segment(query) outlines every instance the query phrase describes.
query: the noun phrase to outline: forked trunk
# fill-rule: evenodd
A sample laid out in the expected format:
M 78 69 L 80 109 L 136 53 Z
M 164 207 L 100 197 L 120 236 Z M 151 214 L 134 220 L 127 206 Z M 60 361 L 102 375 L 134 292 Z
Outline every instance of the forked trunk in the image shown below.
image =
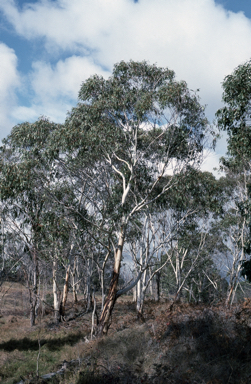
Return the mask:
M 228 288 L 226 301 L 225 303 L 226 307 L 229 307 L 230 305 L 231 298 L 234 291 L 234 287 L 233 285 Z
M 229 307 L 233 303 L 238 283 L 238 278 L 242 263 L 244 261 L 245 257 L 245 236 L 246 220 L 244 219 L 242 224 L 241 237 L 240 236 L 241 244 L 241 254 L 239 258 L 239 253 L 237 249 L 235 253 L 232 268 L 230 276 L 230 279 L 227 292 L 227 298 L 225 303 L 226 307 Z
M 109 328 L 111 324 L 111 316 L 117 297 L 116 297 L 119 274 L 114 271 L 113 272 L 113 273 L 110 285 L 109 291 L 106 298 L 103 311 L 102 312 L 99 323 L 98 332 L 98 336 L 107 335 Z
M 233 265 L 230 277 L 230 279 L 227 291 L 227 297 L 225 303 L 226 307 L 229 307 L 231 303 L 232 300 L 233 302 L 233 297 L 235 289 L 236 283 L 237 285 L 238 278 L 238 274 L 239 270 L 237 269 L 236 271 L 235 265 Z
M 115 255 L 114 268 L 108 294 L 107 295 L 102 313 L 99 321 L 98 330 L 98 336 L 107 335 L 109 328 L 111 324 L 111 317 L 112 313 L 117 297 L 117 289 L 120 270 L 121 261 L 124 242 L 124 229 L 121 229 L 120 238 L 119 236 L 118 246 L 116 250 Z

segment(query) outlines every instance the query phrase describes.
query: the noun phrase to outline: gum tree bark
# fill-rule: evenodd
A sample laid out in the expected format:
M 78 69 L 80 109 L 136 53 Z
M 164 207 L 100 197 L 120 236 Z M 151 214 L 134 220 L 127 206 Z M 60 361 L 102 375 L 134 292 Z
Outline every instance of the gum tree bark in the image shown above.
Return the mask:
M 185 81 L 177 82 L 173 71 L 143 62 L 122 62 L 115 65 L 111 78 L 106 79 L 97 75 L 90 77 L 81 86 L 78 105 L 69 113 L 66 121 L 52 137 L 50 149 L 60 147 L 59 161 L 68 172 L 67 178 L 78 178 L 79 185 L 88 184 L 88 203 L 93 216 L 87 220 L 92 229 L 92 234 L 98 231 L 105 233 L 107 238 L 117 239 L 114 254 L 114 267 L 109 289 L 101 315 L 98 330 L 99 335 L 107 334 L 110 323 L 112 310 L 119 295 L 128 289 L 118 291 L 118 283 L 121 262 L 127 227 L 134 226 L 134 220 L 140 220 L 140 212 L 144 212 L 175 184 L 175 175 L 184 173 L 193 166 L 197 167 L 202 159 L 202 153 L 207 131 L 209 126 L 197 94 L 190 92 Z M 134 286 L 144 271 L 139 271 L 138 276 L 130 287 Z M 172 176 L 166 177 L 166 173 L 172 166 Z
M 70 271 L 71 265 L 72 254 L 74 246 L 74 245 L 72 242 L 69 253 L 68 264 L 66 270 L 65 280 L 63 290 L 63 295 L 62 302 L 60 308 L 60 314 L 61 316 L 65 316 L 65 308 L 68 294 L 69 286 Z
M 117 292 L 118 282 L 121 264 L 122 255 L 124 243 L 125 233 L 125 227 L 122 227 L 120 233 L 117 249 L 115 250 L 114 257 L 114 267 L 110 284 L 108 293 L 105 302 L 104 307 L 99 320 L 98 331 L 98 336 L 107 335 L 110 326 L 111 320 L 111 315 L 116 301 L 118 297 Z
M 38 290 L 38 266 L 37 251 L 35 247 L 32 250 L 32 259 L 33 263 L 32 268 L 32 284 L 29 288 L 30 298 L 30 325 L 33 326 L 35 325 L 36 311 L 37 298 Z
M 56 322 L 59 323 L 60 321 L 60 301 L 58 293 L 57 278 L 57 260 L 53 260 L 53 289 L 54 307 L 54 314 Z
M 77 303 L 78 301 L 77 294 L 77 290 L 78 282 L 76 280 L 76 276 L 78 265 L 78 258 L 79 257 L 75 256 L 74 261 L 72 275 L 72 283 L 73 295 L 73 299 L 74 303 Z

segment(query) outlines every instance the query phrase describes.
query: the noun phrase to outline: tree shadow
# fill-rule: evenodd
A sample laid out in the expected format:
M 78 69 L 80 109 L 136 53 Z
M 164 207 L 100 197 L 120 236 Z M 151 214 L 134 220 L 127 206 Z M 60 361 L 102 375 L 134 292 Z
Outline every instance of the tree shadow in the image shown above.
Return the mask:
M 168 339 L 172 346 L 164 356 L 160 364 L 156 364 L 156 370 L 160 376 L 168 375 L 178 382 L 183 382 L 192 383 L 191 379 L 201 382 L 237 384 L 251 383 L 251 372 L 250 368 L 251 364 L 251 329 L 245 325 L 237 323 L 234 321 L 224 322 L 218 315 L 214 313 L 203 318 L 174 323 L 170 324 L 162 336 L 162 341 Z
M 6 342 L 0 343 L 0 350 L 5 350 L 3 351 L 11 352 L 15 350 L 23 351 L 27 351 L 29 350 L 34 351 L 38 351 L 39 347 L 38 340 L 33 340 L 29 338 L 25 337 L 22 339 L 11 339 Z M 77 333 L 68 335 L 68 336 L 47 340 L 42 338 L 40 341 L 40 347 L 46 345 L 49 351 L 56 351 L 61 349 L 65 345 L 72 345 L 76 344 L 79 340 L 85 336 L 85 334 L 79 332 Z

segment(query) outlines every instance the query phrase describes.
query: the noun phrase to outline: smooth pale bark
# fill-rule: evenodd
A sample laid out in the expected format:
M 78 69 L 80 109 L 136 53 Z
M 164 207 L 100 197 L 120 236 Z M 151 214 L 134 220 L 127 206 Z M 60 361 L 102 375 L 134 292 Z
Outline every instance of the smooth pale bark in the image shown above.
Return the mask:
M 44 304 L 47 291 L 47 279 L 46 268 L 45 270 L 45 274 L 43 278 L 43 286 L 42 301 L 42 317 L 44 317 L 45 313 L 45 306 Z
M 65 308 L 68 294 L 69 288 L 69 284 L 70 272 L 72 253 L 74 245 L 72 244 L 70 249 L 69 256 L 68 265 L 66 269 L 65 281 L 64 283 L 63 292 L 63 296 L 60 308 L 60 314 L 61 316 L 65 316 Z
M 57 281 L 57 260 L 54 260 L 53 263 L 53 289 L 54 307 L 54 313 L 55 319 L 57 323 L 60 321 L 60 301 L 58 296 Z
M 171 257 L 169 257 L 170 261 L 170 263 L 174 272 L 176 281 L 176 292 L 174 301 L 176 302 L 180 300 L 181 294 L 181 290 L 184 284 L 184 280 L 182 284 L 182 277 L 181 279 L 184 261 L 187 254 L 188 249 L 179 250 L 178 243 L 177 241 L 177 243 L 174 251 L 175 253 L 175 266 L 174 263 L 172 261 Z M 183 252 L 182 256 L 181 257 L 181 252 Z
M 60 311 L 62 316 L 65 316 L 65 308 L 68 294 L 69 286 L 70 268 L 70 262 L 67 267 L 66 272 L 65 280 L 63 290 L 63 297 L 61 305 L 61 309 Z
M 235 295 L 239 281 L 238 278 L 239 271 L 240 273 L 241 263 L 240 265 L 231 277 L 229 283 L 227 292 L 227 296 L 225 304 L 227 307 L 231 304 L 233 303 Z
M 32 251 L 33 261 L 33 269 L 32 276 L 33 274 L 32 283 L 32 287 L 29 288 L 30 298 L 30 325 L 33 326 L 35 325 L 36 311 L 37 298 L 38 286 L 38 268 L 37 251 L 35 246 Z
M 241 263 L 244 259 L 244 250 L 242 250 L 240 259 L 238 261 L 238 265 L 236 269 L 235 264 L 237 264 L 237 262 L 233 263 L 232 269 L 229 282 L 227 293 L 227 297 L 226 300 L 225 305 L 228 306 L 233 303 L 239 280 L 239 274 L 241 267 Z
M 94 322 L 96 310 L 96 302 L 95 295 L 95 291 L 93 291 L 93 305 L 92 320 L 91 335 L 91 341 L 93 338 L 93 334 L 95 326 L 94 327 Z
M 146 281 L 147 273 L 146 268 L 143 273 L 136 286 L 137 287 L 136 292 L 136 307 L 137 315 L 138 319 L 143 320 L 144 320 L 143 313 L 143 307 L 146 291 L 147 286 Z M 149 257 L 149 228 L 148 226 L 148 230 L 146 242 L 146 261 L 148 261 Z M 144 261 L 143 258 L 143 250 L 141 246 L 140 253 L 140 257 L 139 261 L 141 266 L 142 266 Z M 136 267 L 136 261 L 135 263 L 135 269 Z
M 137 298 L 137 289 L 136 285 L 133 289 L 133 302 L 136 302 Z
M 92 266 L 91 261 L 88 257 L 87 262 L 87 270 L 86 287 L 86 292 L 87 306 L 86 311 L 88 312 L 90 310 L 91 304 L 91 284 Z
M 229 283 L 227 292 L 227 296 L 226 300 L 225 305 L 228 306 L 233 303 L 237 287 L 239 280 L 239 275 L 242 261 L 244 261 L 245 257 L 245 251 L 244 253 L 245 244 L 245 240 L 244 238 L 245 236 L 246 220 L 244 220 L 242 226 L 240 238 L 241 242 L 241 252 L 237 249 L 235 253 L 231 271 Z M 240 257 L 239 255 L 240 252 Z
M 188 271 L 184 277 L 176 293 L 174 300 L 169 309 L 172 311 L 174 305 L 177 301 L 177 299 L 179 296 L 179 294 L 188 278 L 190 274 L 193 270 L 199 257 L 200 253 L 203 248 L 205 244 L 205 242 L 206 234 L 201 234 L 201 239 L 199 247 L 197 251 L 197 254 L 190 267 Z M 187 253 L 187 250 L 185 249 L 184 248 L 183 253 L 181 265 L 183 266 L 183 263 Z
M 146 293 L 149 286 L 151 292 L 153 288 L 152 284 L 155 274 L 157 278 L 157 300 L 159 300 L 160 292 L 160 272 L 163 267 L 169 262 L 169 258 L 166 259 L 166 261 L 162 261 L 162 257 L 159 253 L 163 247 L 163 244 L 156 244 L 156 238 L 158 237 L 156 227 L 152 222 L 152 218 L 150 214 L 146 214 L 145 217 L 144 224 L 141 230 L 141 238 L 139 242 L 139 260 L 137 256 L 138 252 L 136 248 L 136 242 L 133 243 L 131 248 L 132 250 L 132 256 L 134 260 L 135 269 L 136 271 L 140 269 L 141 273 L 141 281 L 137 283 L 136 292 L 136 310 L 139 318 L 143 320 L 143 309 Z M 152 263 L 154 259 L 154 255 L 157 259 L 155 259 L 155 263 L 161 265 L 154 271 L 152 271 L 150 263 Z M 168 235 L 164 234 L 163 243 L 167 240 Z M 161 257 L 158 259 L 158 254 Z
M 152 279 L 151 277 L 149 280 L 147 284 L 147 269 L 145 269 L 140 279 L 137 284 L 136 296 L 136 307 L 137 315 L 138 319 L 144 321 L 143 312 L 143 308 L 145 297 L 146 291 L 149 283 Z M 147 232 L 145 242 L 145 260 L 143 260 L 143 246 L 141 246 L 140 251 L 140 258 L 139 262 L 142 268 L 143 265 L 147 266 L 149 261 L 150 255 L 150 221 L 148 215 L 146 218 L 145 225 L 147 225 Z M 135 261 L 135 269 L 137 268 L 136 259 Z
M 103 310 L 104 306 L 105 299 L 104 284 L 104 271 L 102 268 L 101 273 L 100 279 L 101 289 L 101 298 L 102 296 L 101 310 Z
M 152 298 L 153 296 L 153 279 L 151 279 L 149 285 L 149 291 Z M 153 268 L 149 267 L 150 276 L 152 273 L 152 269 Z
M 140 279 L 137 285 L 137 295 L 136 308 L 138 319 L 143 320 L 144 320 L 143 313 L 143 308 L 145 297 L 147 287 L 146 280 L 146 270 L 145 270 L 142 276 L 142 277 L 141 281 Z
M 110 253 L 110 251 L 108 251 L 106 255 L 103 263 L 101 269 L 100 279 L 101 289 L 102 301 L 101 306 L 101 310 L 103 311 L 105 299 L 104 284 L 104 275 L 106 264 L 108 260 Z
M 181 292 L 180 288 L 181 282 L 181 270 L 180 255 L 178 248 L 176 251 L 176 274 L 175 272 L 176 278 L 176 282 L 177 288 L 176 292 L 178 292 L 177 295 L 177 299 L 175 300 L 179 301 L 180 300 Z
M 155 271 L 149 276 L 147 281 L 147 269 L 145 268 L 140 277 L 143 276 L 143 278 L 140 285 L 137 286 L 137 292 L 136 290 L 137 300 L 137 304 L 136 306 L 138 317 L 139 318 L 143 320 L 143 308 L 146 292 L 148 287 L 150 283 L 153 279 L 156 274 L 157 278 L 157 301 L 159 301 L 160 297 L 160 279 L 161 271 L 165 266 L 167 263 L 169 259 L 167 257 L 167 260 Z
M 115 303 L 117 299 L 117 289 L 121 263 L 123 248 L 124 245 L 125 229 L 121 227 L 120 237 L 119 235 L 118 245 L 115 254 L 114 267 L 109 289 L 105 302 L 104 307 L 99 320 L 98 331 L 98 336 L 107 335 L 108 331 L 111 321 L 111 316 Z
M 232 253 L 233 257 L 230 274 L 229 282 L 227 292 L 227 297 L 225 303 L 226 307 L 227 306 L 231 305 L 234 300 L 235 295 L 236 291 L 239 281 L 239 275 L 241 268 L 242 261 L 244 261 L 246 257 L 245 252 L 245 244 L 247 240 L 248 232 L 247 224 L 246 219 L 249 215 L 247 208 L 245 208 L 242 214 L 238 205 L 234 207 L 235 211 L 235 216 L 240 220 L 242 217 L 243 221 L 238 223 L 237 226 L 229 227 L 229 238 L 232 244 Z M 243 182 L 239 181 L 237 185 L 237 189 L 236 192 L 238 193 L 239 201 L 245 206 L 247 201 L 249 201 L 248 185 L 250 182 L 250 172 L 243 168 Z
M 78 261 L 77 257 L 75 257 L 74 260 L 74 262 L 72 274 L 72 281 L 73 295 L 73 299 L 74 303 L 77 303 L 78 302 L 77 295 L 77 289 L 76 276 Z
M 197 284 L 196 282 L 198 293 L 198 303 L 201 303 L 203 300 L 203 292 L 205 288 L 205 281 L 206 283 L 205 275 L 201 276 L 203 275 L 200 273 L 198 275 L 199 279 Z

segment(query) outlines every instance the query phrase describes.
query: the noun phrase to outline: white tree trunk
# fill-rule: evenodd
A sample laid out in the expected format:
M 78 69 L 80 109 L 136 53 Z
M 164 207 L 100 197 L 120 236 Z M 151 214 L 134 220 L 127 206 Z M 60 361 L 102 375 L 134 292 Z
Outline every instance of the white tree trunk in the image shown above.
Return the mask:
M 88 257 L 87 262 L 87 271 L 86 288 L 86 294 L 87 306 L 86 311 L 88 312 L 90 310 L 91 304 L 91 282 L 92 268 L 91 261 Z
M 60 321 L 60 303 L 57 286 L 57 260 L 53 260 L 53 289 L 54 307 L 54 311 L 55 319 L 57 323 Z
M 78 285 L 76 281 L 77 267 L 78 263 L 78 259 L 76 256 L 74 259 L 74 262 L 72 274 L 72 281 L 73 295 L 73 299 L 74 303 L 77 303 L 78 302 L 77 295 L 77 291 Z
M 241 250 L 239 250 L 237 246 L 235 253 L 232 265 L 229 283 L 227 293 L 226 306 L 229 306 L 234 300 L 234 298 L 239 280 L 239 275 L 242 261 L 244 261 L 245 257 L 245 251 L 244 253 L 245 243 L 245 238 L 246 220 L 243 220 L 240 238 L 241 242 Z M 236 243 L 238 244 L 237 240 Z

